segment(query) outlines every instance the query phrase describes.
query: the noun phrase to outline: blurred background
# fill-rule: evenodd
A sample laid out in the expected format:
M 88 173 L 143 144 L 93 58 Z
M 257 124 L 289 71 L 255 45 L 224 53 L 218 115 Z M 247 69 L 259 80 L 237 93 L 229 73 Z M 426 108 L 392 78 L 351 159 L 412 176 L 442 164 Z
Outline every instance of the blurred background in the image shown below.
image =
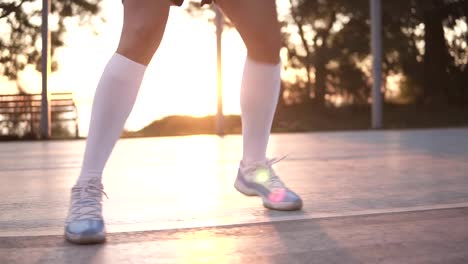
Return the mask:
M 367 129 L 371 127 L 371 66 L 369 0 L 277 0 L 277 6 L 282 28 L 284 46 L 281 53 L 283 66 L 281 98 L 273 127 L 273 132 L 289 132 L 329 130 Z M 383 128 L 406 128 L 468 126 L 467 22 L 468 0 L 396 0 L 382 1 L 383 85 L 384 105 Z M 200 8 L 197 1 L 187 1 L 182 8 L 172 8 L 165 36 L 160 48 L 149 66 L 135 107 L 126 125 L 125 137 L 216 134 L 215 117 L 217 105 L 215 12 L 209 7 Z M 119 1 L 113 0 L 52 1 L 50 16 L 52 71 L 49 80 L 49 89 L 52 93 L 52 136 L 58 138 L 85 137 L 87 133 L 93 95 L 103 69 L 116 48 L 120 35 L 123 8 Z M 41 91 L 41 20 L 42 0 L 3 0 L 0 4 L 0 140 L 38 138 L 39 126 L 36 98 Z M 236 134 L 241 132 L 239 98 L 240 83 L 246 51 L 242 40 L 227 20 L 223 36 L 223 110 L 226 115 L 224 133 Z M 15 107 L 21 111 L 12 110 L 11 101 Z

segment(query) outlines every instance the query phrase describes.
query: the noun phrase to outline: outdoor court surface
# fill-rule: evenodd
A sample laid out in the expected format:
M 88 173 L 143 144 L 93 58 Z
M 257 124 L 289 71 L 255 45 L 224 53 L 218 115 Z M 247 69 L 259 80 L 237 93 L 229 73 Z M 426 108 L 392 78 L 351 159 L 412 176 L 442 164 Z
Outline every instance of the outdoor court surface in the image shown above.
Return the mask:
M 118 142 L 104 174 L 104 186 L 109 198 L 104 201 L 104 213 L 109 233 L 107 244 L 92 246 L 74 246 L 62 240 L 63 223 L 68 207 L 70 188 L 78 176 L 85 141 L 15 142 L 0 144 L 0 263 L 277 263 L 468 263 L 468 128 L 426 130 L 332 132 L 326 133 L 276 134 L 271 137 L 269 157 L 278 157 L 288 153 L 289 157 L 274 166 L 285 182 L 304 199 L 304 209 L 298 212 L 274 212 L 263 208 L 260 199 L 239 194 L 233 187 L 241 151 L 241 136 L 195 136 L 189 137 L 125 139 Z

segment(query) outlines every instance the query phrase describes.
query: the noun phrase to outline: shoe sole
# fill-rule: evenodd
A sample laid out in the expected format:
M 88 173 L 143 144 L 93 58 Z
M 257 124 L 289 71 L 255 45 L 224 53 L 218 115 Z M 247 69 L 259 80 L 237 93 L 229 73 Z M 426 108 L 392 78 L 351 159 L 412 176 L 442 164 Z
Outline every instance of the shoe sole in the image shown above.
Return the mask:
M 281 211 L 292 211 L 301 210 L 302 208 L 302 201 L 300 200 L 299 202 L 295 203 L 285 203 L 287 202 L 273 204 L 269 202 L 267 198 L 263 197 L 261 194 L 254 189 L 249 188 L 242 183 L 242 182 L 237 179 L 236 180 L 234 186 L 239 192 L 247 196 L 258 196 L 262 198 L 263 203 L 264 207 L 268 208 L 269 209 Z
M 106 241 L 106 237 L 105 233 L 101 233 L 90 235 L 80 235 L 68 233 L 66 231 L 65 235 L 65 239 L 70 242 L 74 244 L 78 244 L 82 245 L 89 244 L 96 244 L 103 243 Z

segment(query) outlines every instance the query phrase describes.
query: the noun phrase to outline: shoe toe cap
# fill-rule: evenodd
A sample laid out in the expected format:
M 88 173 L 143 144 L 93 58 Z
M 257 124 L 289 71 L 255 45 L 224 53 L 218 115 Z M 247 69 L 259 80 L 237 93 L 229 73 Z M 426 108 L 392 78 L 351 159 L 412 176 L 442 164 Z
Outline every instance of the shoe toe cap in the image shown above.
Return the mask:
M 300 196 L 293 192 L 289 190 L 286 193 L 286 194 L 283 201 L 286 202 L 295 203 L 302 202 Z
M 70 234 L 83 235 L 92 235 L 105 232 L 104 231 L 104 222 L 101 220 L 77 220 L 79 221 L 74 221 L 67 224 L 66 228 L 66 232 Z

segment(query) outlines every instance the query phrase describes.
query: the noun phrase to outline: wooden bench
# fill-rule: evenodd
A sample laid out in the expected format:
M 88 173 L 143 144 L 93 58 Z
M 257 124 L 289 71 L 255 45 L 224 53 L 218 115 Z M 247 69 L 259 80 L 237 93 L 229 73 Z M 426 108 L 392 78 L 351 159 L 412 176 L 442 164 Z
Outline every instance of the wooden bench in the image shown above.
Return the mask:
M 41 106 L 41 94 L 12 94 L 8 95 L 0 95 L 0 137 L 38 138 L 40 134 Z M 76 105 L 73 99 L 72 93 L 52 93 L 50 96 L 51 122 L 52 136 L 64 136 L 58 135 L 61 130 L 68 129 L 72 124 L 74 131 L 74 137 L 79 138 L 78 114 Z

